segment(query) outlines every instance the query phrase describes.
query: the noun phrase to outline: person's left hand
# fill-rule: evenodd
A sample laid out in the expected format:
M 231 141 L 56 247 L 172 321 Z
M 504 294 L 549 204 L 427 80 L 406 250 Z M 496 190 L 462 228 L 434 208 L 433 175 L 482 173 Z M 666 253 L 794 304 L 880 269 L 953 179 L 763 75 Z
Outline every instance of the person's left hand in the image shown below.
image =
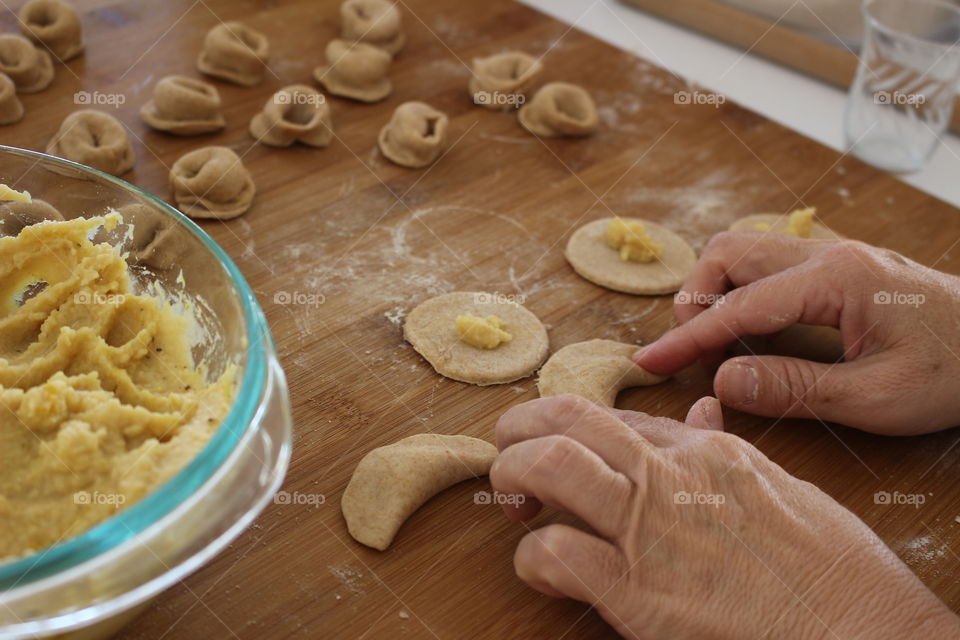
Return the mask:
M 533 400 L 508 410 L 497 423 L 497 446 L 501 451 L 489 475 L 495 491 L 529 497 L 523 504 L 504 507 L 510 518 L 523 521 L 535 515 L 543 504 L 571 513 L 593 528 L 594 534 L 556 523 L 528 533 L 520 542 L 513 559 L 518 576 L 542 593 L 589 602 L 622 636 L 634 638 L 795 638 L 846 637 L 893 638 L 960 638 L 958 620 L 858 518 L 811 484 L 793 477 L 744 440 L 723 432 L 718 401 L 706 397 L 693 406 L 685 424 L 640 413 L 612 410 L 575 395 Z

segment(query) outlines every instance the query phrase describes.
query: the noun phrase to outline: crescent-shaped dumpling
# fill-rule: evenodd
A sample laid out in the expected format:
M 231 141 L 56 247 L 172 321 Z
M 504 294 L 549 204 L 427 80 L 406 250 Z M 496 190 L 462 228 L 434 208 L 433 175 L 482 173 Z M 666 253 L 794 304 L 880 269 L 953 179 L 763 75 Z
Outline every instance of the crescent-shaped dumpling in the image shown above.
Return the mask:
M 342 497 L 341 507 L 350 534 L 360 543 L 382 551 L 390 545 L 400 527 L 409 516 L 434 495 L 458 482 L 487 474 L 498 453 L 496 446 L 480 439 L 458 435 L 418 434 L 370 451 L 359 463 Z
M 613 407 L 618 393 L 627 388 L 652 385 L 665 381 L 667 377 L 649 372 L 635 364 L 629 357 L 640 348 L 635 345 L 604 339 L 595 339 L 568 345 L 555 352 L 541 369 L 537 386 L 542 398 L 570 393 L 582 396 L 594 402 Z

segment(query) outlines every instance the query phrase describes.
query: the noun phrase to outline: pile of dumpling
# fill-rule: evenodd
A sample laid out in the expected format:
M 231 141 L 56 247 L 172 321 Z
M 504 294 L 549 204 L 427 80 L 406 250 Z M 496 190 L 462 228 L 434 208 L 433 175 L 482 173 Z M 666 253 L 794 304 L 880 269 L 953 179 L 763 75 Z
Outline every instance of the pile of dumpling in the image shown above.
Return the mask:
M 540 60 L 523 52 L 512 51 L 474 60 L 468 87 L 474 104 L 497 111 L 515 110 L 521 125 L 537 137 L 590 135 L 598 126 L 597 110 L 589 93 L 579 86 L 563 82 L 545 83 L 527 103 L 526 96 L 544 71 Z M 405 44 L 401 13 L 390 0 L 345 0 L 340 7 L 341 34 L 326 45 L 324 62 L 313 70 L 314 79 L 329 94 L 357 102 L 372 103 L 387 99 L 393 88 L 389 75 L 393 59 Z M 19 13 L 24 36 L 0 34 L 0 125 L 20 121 L 24 110 L 16 94 L 42 91 L 53 81 L 53 57 L 62 62 L 83 53 L 82 25 L 74 9 L 59 0 L 30 0 Z M 186 153 L 169 170 L 174 203 L 186 214 L 198 218 L 230 219 L 249 210 L 256 187 L 240 156 L 226 146 L 205 146 Z M 307 84 L 293 84 L 276 91 L 247 125 L 252 138 L 265 145 L 282 148 L 297 144 L 320 148 L 328 146 L 335 136 L 330 107 L 324 94 Z M 209 81 L 183 75 L 169 75 L 156 82 L 151 99 L 140 107 L 140 118 L 154 130 L 180 136 L 193 136 L 221 131 L 227 126 L 218 89 Z M 114 116 L 96 109 L 81 109 L 69 114 L 48 144 L 46 152 L 119 176 L 134 168 L 135 158 L 126 127 Z M 218 24 L 207 32 L 195 66 L 204 75 L 249 88 L 260 84 L 267 73 L 270 50 L 268 36 L 237 21 Z M 416 168 L 430 166 L 445 150 L 449 125 L 448 115 L 424 102 L 412 101 L 400 104 L 378 134 L 377 143 L 384 157 L 400 166 Z

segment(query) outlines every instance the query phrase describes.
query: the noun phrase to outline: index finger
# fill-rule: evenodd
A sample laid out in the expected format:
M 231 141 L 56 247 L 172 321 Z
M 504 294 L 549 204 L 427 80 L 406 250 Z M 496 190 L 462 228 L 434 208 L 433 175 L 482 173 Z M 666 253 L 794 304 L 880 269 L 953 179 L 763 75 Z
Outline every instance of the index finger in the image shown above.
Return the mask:
M 652 344 L 647 346 L 635 356 L 637 364 L 648 370 L 660 374 L 671 374 L 690 365 L 704 354 L 724 348 L 744 335 L 763 335 L 777 332 L 797 323 L 837 326 L 843 306 L 843 295 L 836 295 L 829 279 L 823 280 L 816 269 L 800 266 L 755 282 L 732 292 L 725 297 L 723 303 L 709 308 L 688 322 L 673 329 Z
M 675 316 L 680 324 L 687 322 L 721 299 L 725 293 L 731 289 L 746 285 L 798 265 L 809 259 L 815 249 L 815 242 L 805 241 L 786 233 L 763 231 L 739 231 L 735 232 L 722 232 L 713 236 L 704 249 L 698 261 L 675 298 Z

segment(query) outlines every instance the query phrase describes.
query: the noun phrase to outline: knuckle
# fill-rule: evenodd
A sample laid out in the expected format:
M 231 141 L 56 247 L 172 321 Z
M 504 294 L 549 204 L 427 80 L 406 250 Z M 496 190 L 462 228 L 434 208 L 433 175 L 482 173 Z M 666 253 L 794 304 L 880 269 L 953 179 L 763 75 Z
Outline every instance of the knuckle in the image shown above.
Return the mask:
M 743 457 L 749 449 L 749 445 L 739 437 L 725 432 L 704 432 L 698 435 L 706 439 L 715 454 L 725 460 L 735 460 Z
M 561 420 L 567 418 L 572 415 L 578 415 L 588 410 L 592 407 L 592 403 L 584 397 L 577 395 L 568 393 L 550 398 L 545 409 L 545 416 L 548 420 L 555 421 Z
M 515 552 L 514 561 L 516 573 L 521 579 L 530 580 L 543 573 L 556 562 L 557 557 L 562 557 L 565 542 L 563 541 L 562 530 L 558 525 L 548 525 L 540 529 L 531 532 L 522 538 Z
M 576 442 L 566 436 L 556 435 L 543 437 L 543 447 L 537 454 L 537 458 L 530 463 L 529 472 L 541 477 L 549 477 L 559 472 L 570 464 L 571 460 L 580 453 Z
M 842 274 L 851 272 L 859 274 L 877 262 L 877 249 L 859 241 L 844 239 L 832 243 L 824 250 L 823 261 L 831 270 L 840 268 Z
M 518 421 L 516 419 L 522 409 L 523 405 L 516 405 L 505 412 L 499 417 L 494 428 L 495 438 L 498 446 L 502 443 L 508 441 L 511 435 L 515 429 Z
M 726 231 L 721 231 L 710 238 L 704 247 L 703 254 L 706 255 L 720 252 L 736 243 L 738 237 L 736 232 Z
M 549 525 L 536 532 L 536 536 L 538 544 L 536 546 L 546 558 L 562 557 L 566 554 L 568 549 L 569 537 L 561 526 L 557 525 Z
M 804 408 L 819 397 L 819 388 L 820 384 L 815 371 L 804 362 L 792 359 L 783 360 L 782 372 L 779 380 L 773 375 L 773 388 L 774 396 L 781 406 L 788 406 L 797 404 Z

